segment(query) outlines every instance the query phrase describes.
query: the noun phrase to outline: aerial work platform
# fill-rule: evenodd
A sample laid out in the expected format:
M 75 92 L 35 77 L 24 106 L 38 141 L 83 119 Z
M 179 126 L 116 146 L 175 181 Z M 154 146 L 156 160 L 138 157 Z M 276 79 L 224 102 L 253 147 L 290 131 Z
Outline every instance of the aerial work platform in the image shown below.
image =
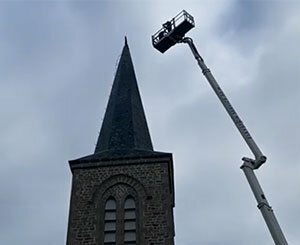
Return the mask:
M 155 33 L 152 37 L 152 43 L 154 47 L 162 53 L 163 53 L 182 39 L 187 32 L 194 27 L 195 27 L 194 20 L 193 16 L 192 16 L 184 10 L 177 15 L 169 21 L 168 21 L 162 25 L 163 27 Z
M 229 101 L 210 70 L 206 65 L 203 58 L 202 58 L 193 42 L 193 39 L 189 37 L 185 37 L 186 33 L 195 26 L 194 18 L 184 10 L 177 15 L 177 16 L 163 24 L 162 28 L 152 36 L 152 42 L 154 47 L 162 53 L 164 52 L 177 43 L 187 43 L 191 50 L 193 55 L 197 62 L 199 67 L 214 91 L 235 125 L 241 134 L 254 156 L 254 158 L 242 157 L 243 163 L 241 167 L 256 199 L 258 204 L 257 206 L 261 212 L 272 237 L 276 245 L 289 245 L 274 214 L 273 210 L 269 204 L 254 172 L 257 169 L 266 162 L 267 158 L 262 152 L 250 134 L 246 127 Z

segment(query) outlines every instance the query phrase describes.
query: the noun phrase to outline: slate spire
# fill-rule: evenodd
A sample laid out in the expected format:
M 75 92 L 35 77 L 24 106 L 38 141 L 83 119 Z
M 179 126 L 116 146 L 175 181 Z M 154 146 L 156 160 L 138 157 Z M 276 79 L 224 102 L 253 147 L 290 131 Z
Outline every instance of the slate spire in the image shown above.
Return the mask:
M 100 133 L 95 150 L 95 154 L 106 151 L 130 151 L 134 150 L 153 151 L 153 148 L 143 108 L 131 57 L 126 37 L 125 38 L 125 43 L 118 66 L 105 114 Z

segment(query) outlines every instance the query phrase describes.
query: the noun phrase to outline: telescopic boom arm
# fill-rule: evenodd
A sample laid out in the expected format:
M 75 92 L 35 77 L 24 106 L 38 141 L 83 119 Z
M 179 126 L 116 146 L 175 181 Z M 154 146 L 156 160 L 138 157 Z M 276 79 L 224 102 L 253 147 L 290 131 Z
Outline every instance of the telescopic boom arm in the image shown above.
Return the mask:
M 205 64 L 203 58 L 199 54 L 194 44 L 192 39 L 188 37 L 184 37 L 181 41 L 182 43 L 186 43 L 188 44 L 204 75 L 223 105 L 244 139 L 255 156 L 255 160 L 245 157 L 241 160 L 245 161 L 241 167 L 246 177 L 258 204 L 257 206 L 260 210 L 276 245 L 286 245 L 288 244 L 273 211 L 266 198 L 253 170 L 258 168 L 266 161 L 266 157 L 262 153 L 258 147 L 236 112 L 215 79 L 210 70 Z
M 189 46 L 196 60 L 204 75 L 209 83 L 231 118 L 244 139 L 252 152 L 255 159 L 244 157 L 242 159 L 244 164 L 241 166 L 258 204 L 257 206 L 261 212 L 273 239 L 276 245 L 286 245 L 288 244 L 273 211 L 266 198 L 253 170 L 258 169 L 264 162 L 265 164 L 267 158 L 262 153 L 247 129 L 232 106 L 209 69 L 205 64 L 203 59 L 198 52 L 191 37 L 185 37 L 186 33 L 195 26 L 193 17 L 184 10 L 170 21 L 166 22 L 161 29 L 152 36 L 152 42 L 154 47 L 162 53 L 164 52 L 177 43 L 187 43 Z
M 226 110 L 236 126 L 244 139 L 248 145 L 255 157 L 253 164 L 254 169 L 259 168 L 267 160 L 266 156 L 264 156 L 245 126 L 232 106 L 224 93 L 213 76 L 210 70 L 205 64 L 203 58 L 199 54 L 194 44 L 192 39 L 188 37 L 184 37 L 181 41 L 182 43 L 186 43 L 188 44 L 204 75 L 213 89 Z

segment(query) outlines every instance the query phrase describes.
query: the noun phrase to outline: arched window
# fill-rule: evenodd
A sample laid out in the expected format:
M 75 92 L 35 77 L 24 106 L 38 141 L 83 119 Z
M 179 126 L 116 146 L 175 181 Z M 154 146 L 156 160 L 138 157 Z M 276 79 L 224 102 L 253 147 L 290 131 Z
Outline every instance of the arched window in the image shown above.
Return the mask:
M 136 244 L 136 209 L 135 200 L 130 196 L 125 200 L 124 207 L 124 244 L 128 245 L 132 245 Z
M 105 206 L 104 231 L 104 244 L 107 245 L 116 245 L 116 201 L 114 198 L 110 197 L 106 202 Z

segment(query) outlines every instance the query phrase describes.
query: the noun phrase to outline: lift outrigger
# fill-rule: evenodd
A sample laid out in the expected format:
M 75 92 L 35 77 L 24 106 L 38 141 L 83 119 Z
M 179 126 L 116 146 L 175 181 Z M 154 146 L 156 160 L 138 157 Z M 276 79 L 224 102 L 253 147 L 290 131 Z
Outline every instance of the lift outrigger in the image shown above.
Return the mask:
M 266 198 L 255 174 L 254 170 L 259 168 L 262 164 L 266 162 L 267 158 L 261 151 L 245 126 L 232 106 L 209 69 L 205 64 L 203 59 L 198 52 L 193 42 L 192 38 L 184 36 L 191 29 L 195 27 L 194 18 L 184 10 L 175 17 L 163 24 L 163 27 L 152 36 L 152 43 L 154 47 L 162 53 L 166 51 L 171 47 L 178 43 L 184 43 L 188 44 L 196 60 L 204 75 L 226 110 L 239 131 L 252 152 L 254 156 L 254 159 L 245 157 L 242 158 L 243 162 L 242 166 L 240 167 L 243 171 L 255 197 L 258 204 L 257 206 L 261 212 L 273 239 L 276 245 L 286 245 L 288 244 L 273 211 Z

